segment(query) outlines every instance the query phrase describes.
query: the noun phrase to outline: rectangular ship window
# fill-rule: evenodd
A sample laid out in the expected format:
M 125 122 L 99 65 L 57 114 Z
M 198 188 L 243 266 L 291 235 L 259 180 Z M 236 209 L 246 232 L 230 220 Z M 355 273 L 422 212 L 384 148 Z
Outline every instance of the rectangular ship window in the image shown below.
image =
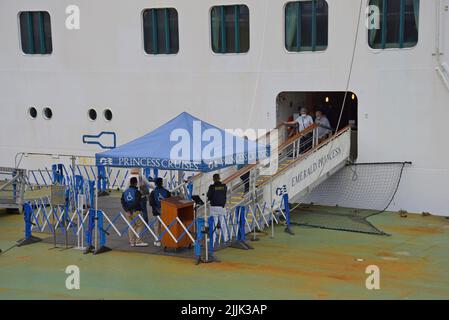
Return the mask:
M 249 8 L 245 5 L 228 5 L 226 6 L 214 6 L 211 10 L 211 33 L 212 49 L 214 53 L 219 53 L 223 54 L 230 53 L 245 53 L 249 51 L 250 26 L 249 21 Z
M 369 0 L 371 20 L 370 27 L 368 31 L 368 41 L 371 48 L 376 49 L 401 48 L 408 48 L 416 46 L 418 40 L 419 18 L 419 0 Z
M 324 0 L 314 0 L 310 1 L 298 1 L 286 3 L 285 11 L 285 44 L 286 50 L 291 52 L 316 51 L 324 51 L 328 45 L 328 3 Z
M 52 54 L 52 48 L 51 23 L 49 13 L 45 11 L 28 11 L 26 12 L 21 12 L 19 16 L 21 43 L 22 51 L 26 54 Z
M 178 11 L 173 8 L 159 8 L 157 9 L 144 9 L 143 14 L 144 49 L 146 53 L 155 55 L 162 54 L 178 54 L 179 48 Z

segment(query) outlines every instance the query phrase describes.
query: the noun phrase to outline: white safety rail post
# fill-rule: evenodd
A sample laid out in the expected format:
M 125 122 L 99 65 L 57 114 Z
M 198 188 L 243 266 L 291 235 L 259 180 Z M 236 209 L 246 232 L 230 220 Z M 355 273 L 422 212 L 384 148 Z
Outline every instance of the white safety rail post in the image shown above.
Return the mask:
M 126 219 L 126 218 L 120 211 L 120 214 L 125 223 L 128 225 L 129 230 L 130 230 L 135 234 L 138 239 L 139 237 L 139 235 L 128 221 L 128 219 Z
M 195 242 L 195 239 L 194 238 L 190 233 L 188 229 L 182 222 L 179 218 L 180 217 L 176 217 L 177 223 L 181 224 L 180 225 L 183 229 L 188 237 L 190 238 L 192 242 Z
M 33 205 L 31 205 L 32 210 L 33 208 L 33 213 L 32 218 L 34 219 L 35 223 L 36 224 L 32 224 L 31 228 L 33 231 L 36 227 L 38 230 L 38 232 L 43 232 L 43 231 L 45 227 L 46 221 L 43 216 L 42 209 L 42 208 L 37 201 L 38 200 L 33 200 Z M 39 219 L 41 216 L 42 214 L 42 226 L 39 222 Z M 34 211 L 37 210 L 37 212 Z
M 77 232 L 77 236 L 80 237 L 80 231 L 81 233 L 81 237 L 83 237 L 84 229 L 84 225 L 87 219 L 89 219 L 90 211 L 91 210 L 87 210 L 87 212 L 83 219 L 82 217 L 81 223 L 78 226 Z M 82 243 L 84 244 L 83 240 Z
M 263 209 L 261 208 L 259 203 L 256 204 L 257 208 L 259 211 L 261 215 L 261 217 L 263 220 L 264 221 L 260 221 L 264 223 L 264 227 L 270 225 L 268 221 L 265 216 L 266 206 L 266 201 L 263 206 Z
M 254 204 L 252 206 L 251 204 L 248 206 L 250 210 L 249 210 L 252 216 L 253 225 L 253 227 L 255 223 L 255 227 L 253 229 L 253 237 L 252 241 L 258 241 L 258 239 L 256 235 L 256 231 L 258 230 L 262 230 L 262 229 L 257 219 L 256 212 L 257 214 L 257 208 L 255 209 L 253 208 Z
M 231 212 L 232 212 L 232 217 L 231 215 L 233 230 L 233 236 L 235 240 L 240 240 L 239 237 L 240 226 L 241 220 L 241 210 L 243 210 L 239 207 L 237 211 L 237 208 L 233 208 Z
M 178 243 L 178 239 L 173 235 L 169 228 L 163 221 L 160 217 L 161 216 L 157 216 L 157 220 L 158 219 L 160 223 L 167 232 L 175 242 L 176 243 Z
M 49 204 L 51 203 L 49 201 L 47 197 L 47 202 L 45 204 L 43 199 L 46 199 L 46 198 L 40 199 L 39 211 L 40 210 L 42 210 L 42 217 L 46 219 L 45 220 L 43 224 L 40 232 L 44 232 L 46 226 L 48 225 L 51 232 L 53 232 L 51 223 L 49 219 L 51 218 L 48 212 L 47 211 L 47 204 Z M 50 205 L 50 215 L 52 211 L 51 205 Z
M 85 218 L 83 219 L 84 206 L 85 202 L 85 195 L 81 194 L 78 194 L 78 197 L 75 210 L 76 215 L 77 219 L 77 230 L 76 234 L 77 240 L 77 246 L 74 248 L 80 250 L 84 250 L 86 249 L 84 245 L 84 226 Z M 89 214 L 86 214 L 86 218 L 87 216 Z
M 123 236 L 122 235 L 122 234 L 114 224 L 108 216 L 106 212 L 102 211 L 103 212 L 103 216 L 108 222 L 111 227 L 112 227 L 119 237 Z
M 153 237 L 154 237 L 155 241 L 159 241 L 159 238 L 152 229 L 150 225 L 148 225 L 146 221 L 142 218 L 140 214 L 139 213 L 139 217 L 140 219 L 143 223 L 146 229 L 150 232 Z M 155 222 L 151 223 L 151 224 L 155 224 L 153 223 Z

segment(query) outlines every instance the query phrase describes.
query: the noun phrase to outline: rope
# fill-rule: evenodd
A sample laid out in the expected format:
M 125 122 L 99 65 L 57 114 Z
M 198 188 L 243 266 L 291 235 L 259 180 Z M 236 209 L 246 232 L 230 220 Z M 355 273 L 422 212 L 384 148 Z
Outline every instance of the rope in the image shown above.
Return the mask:
M 363 1 L 364 0 L 360 0 L 359 11 L 354 42 L 351 60 L 349 72 L 346 84 L 345 93 L 337 125 L 337 129 L 333 136 L 330 144 L 329 155 L 331 154 L 335 139 L 337 136 L 338 130 L 340 126 L 342 117 L 346 102 L 350 83 L 352 76 L 353 68 L 355 59 L 355 55 L 357 47 L 358 38 L 360 25 L 360 20 L 362 15 Z M 325 166 L 323 166 L 319 174 L 317 179 L 319 179 L 321 176 L 323 172 Z
M 257 79 L 253 95 L 252 100 L 251 108 L 247 124 L 247 128 L 250 125 L 254 112 L 255 105 L 258 88 L 259 88 L 261 71 L 261 67 L 263 59 L 266 35 L 267 23 L 265 23 L 264 26 L 264 30 L 262 36 L 262 48 L 260 51 L 257 74 Z M 265 17 L 264 21 L 268 21 L 268 12 L 269 2 L 268 0 L 266 1 L 265 12 Z

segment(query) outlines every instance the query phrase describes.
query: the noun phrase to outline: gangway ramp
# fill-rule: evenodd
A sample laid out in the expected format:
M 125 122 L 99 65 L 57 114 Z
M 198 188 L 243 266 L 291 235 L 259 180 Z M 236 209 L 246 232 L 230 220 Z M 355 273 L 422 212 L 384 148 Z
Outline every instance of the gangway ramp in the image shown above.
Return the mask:
M 26 185 L 26 171 L 22 169 L 18 169 L 6 167 L 0 167 L 0 209 L 15 210 L 22 211 L 22 207 L 24 200 L 24 196 Z
M 323 141 L 319 141 L 317 135 L 317 126 L 312 126 L 303 132 L 296 135 L 279 146 L 278 151 L 278 157 L 274 162 L 278 166 L 267 175 L 267 167 L 274 163 L 267 164 L 262 163 L 249 165 L 234 173 L 224 181 L 228 186 L 228 209 L 253 203 L 270 206 L 273 202 L 278 201 L 281 195 L 287 193 L 292 204 L 303 196 L 345 166 L 350 158 L 351 140 L 351 126 L 346 127 L 331 137 Z M 248 189 L 249 182 L 249 190 L 245 190 L 245 183 Z M 245 175 L 250 177 L 245 180 Z

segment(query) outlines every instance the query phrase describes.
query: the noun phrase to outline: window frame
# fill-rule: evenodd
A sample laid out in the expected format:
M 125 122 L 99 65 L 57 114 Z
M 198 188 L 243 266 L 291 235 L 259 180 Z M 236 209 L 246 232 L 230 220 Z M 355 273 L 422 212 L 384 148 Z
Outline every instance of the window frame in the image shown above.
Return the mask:
M 22 56 L 33 57 L 45 57 L 52 56 L 54 52 L 54 48 L 53 27 L 53 22 L 51 17 L 51 13 L 49 10 L 43 9 L 38 9 L 34 10 L 22 10 L 18 11 L 17 16 L 17 25 L 19 45 L 19 49 L 22 55 Z M 34 13 L 37 12 L 47 13 L 49 17 L 50 32 L 51 46 L 51 52 L 47 53 L 25 53 L 23 46 L 22 39 L 22 33 L 21 22 L 20 18 L 22 13 Z M 45 30 L 43 30 L 44 35 L 45 37 Z
M 423 19 L 419 19 L 417 27 L 417 40 L 415 44 L 415 45 L 408 47 L 393 47 L 387 48 L 389 47 L 381 48 L 375 48 L 370 45 L 369 40 L 370 35 L 369 28 L 365 33 L 365 37 L 367 46 L 371 52 L 376 53 L 386 52 L 403 51 L 408 50 L 408 51 L 417 49 L 420 43 L 420 30 L 421 20 Z M 371 0 L 366 0 L 366 4 L 365 9 L 367 10 L 370 5 Z M 421 18 L 421 0 L 419 0 L 419 18 Z M 378 30 L 382 30 L 381 28 Z
M 217 4 L 213 5 L 209 8 L 208 19 L 209 37 L 208 35 L 209 41 L 209 48 L 213 55 L 220 56 L 237 56 L 246 55 L 250 53 L 251 49 L 251 10 L 250 6 L 246 3 L 232 3 L 228 4 Z M 248 31 L 248 50 L 244 52 L 216 52 L 213 50 L 212 27 L 212 10 L 216 7 L 228 7 L 237 6 L 246 6 L 248 9 L 248 18 L 249 16 L 248 26 L 249 30 Z
M 141 42 L 140 40 L 142 50 L 144 55 L 156 58 L 157 57 L 174 57 L 179 55 L 181 51 L 181 47 L 180 26 L 180 22 L 179 24 L 180 17 L 178 9 L 174 6 L 167 6 L 159 7 L 155 6 L 150 8 L 146 7 L 142 9 L 140 15 L 141 19 Z M 153 10 L 154 9 L 173 9 L 175 10 L 177 14 L 178 34 L 178 49 L 176 53 L 148 53 L 145 49 L 145 34 L 144 19 L 144 15 L 145 11 L 149 10 Z
M 286 26 L 287 18 L 286 11 L 287 5 L 291 4 L 289 3 L 303 2 L 312 1 L 310 0 L 290 0 L 286 2 L 285 1 L 283 8 L 282 14 L 283 18 L 283 29 L 282 46 L 285 52 L 289 54 L 320 54 L 325 53 L 328 51 L 330 44 L 330 25 L 331 19 L 329 18 L 331 15 L 331 6 L 330 6 L 328 1 L 324 0 L 327 6 L 328 10 L 328 30 L 327 45 L 324 50 L 317 50 L 313 51 L 313 50 L 291 51 L 287 49 L 286 36 L 287 38 L 287 30 Z

